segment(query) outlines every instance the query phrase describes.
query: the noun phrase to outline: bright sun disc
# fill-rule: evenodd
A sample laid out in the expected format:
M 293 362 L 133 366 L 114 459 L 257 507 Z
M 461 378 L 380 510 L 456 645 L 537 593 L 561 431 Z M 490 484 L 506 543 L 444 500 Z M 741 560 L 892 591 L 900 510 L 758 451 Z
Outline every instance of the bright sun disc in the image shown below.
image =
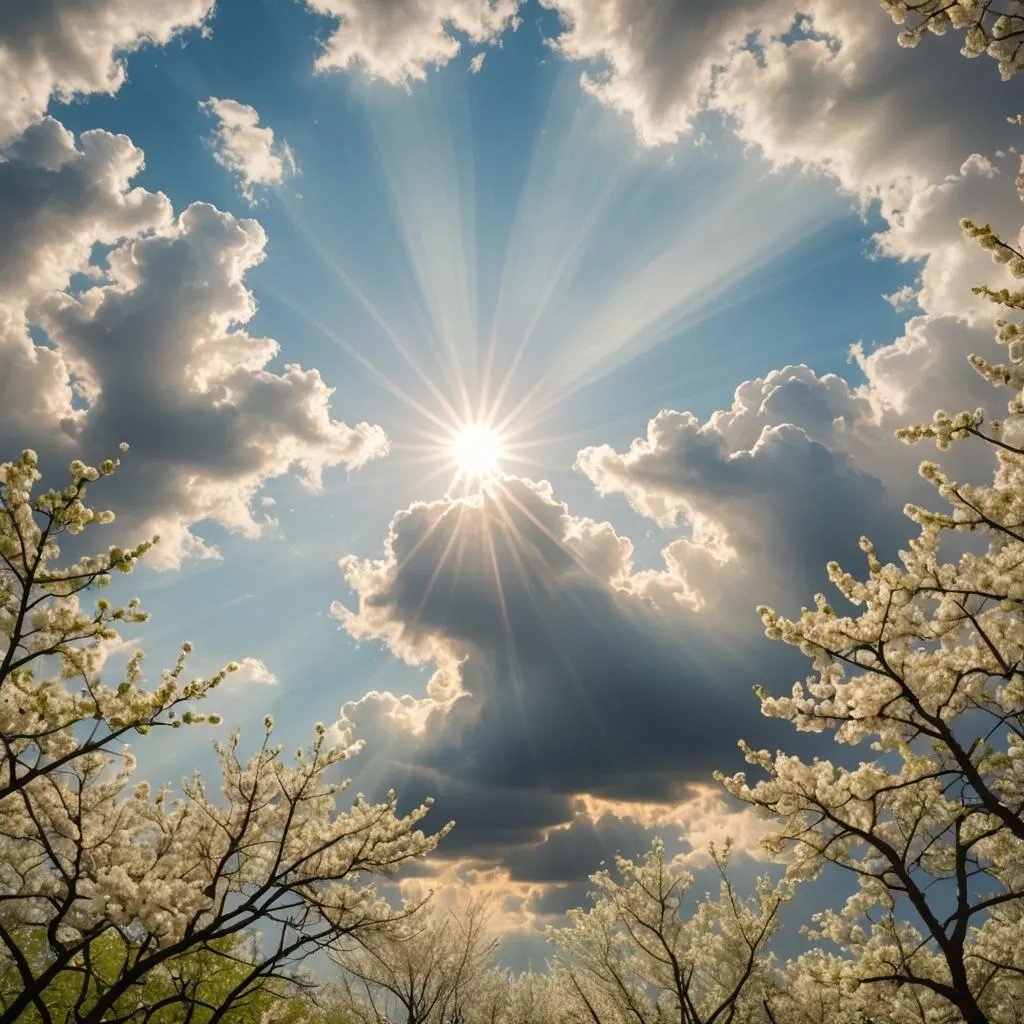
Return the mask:
M 491 429 L 480 425 L 470 425 L 461 429 L 456 435 L 452 443 L 452 455 L 460 476 L 467 478 L 480 478 L 492 476 L 498 472 L 503 449 L 499 435 Z

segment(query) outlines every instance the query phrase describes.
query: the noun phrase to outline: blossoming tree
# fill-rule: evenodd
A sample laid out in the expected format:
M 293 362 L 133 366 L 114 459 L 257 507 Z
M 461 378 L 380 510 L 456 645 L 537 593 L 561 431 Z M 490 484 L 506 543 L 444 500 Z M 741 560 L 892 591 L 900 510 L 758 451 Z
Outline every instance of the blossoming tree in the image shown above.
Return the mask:
M 0 464 L 0 672 L 0 800 L 48 773 L 58 771 L 77 757 L 108 748 L 132 733 L 144 733 L 155 726 L 175 727 L 207 718 L 182 709 L 206 695 L 226 674 L 181 684 L 188 648 L 154 691 L 141 687 L 141 653 L 129 661 L 124 679 L 117 687 L 104 686 L 98 674 L 120 623 L 141 623 L 148 617 L 135 598 L 119 608 L 100 598 L 91 611 L 81 605 L 80 594 L 108 585 L 114 573 L 129 573 L 154 542 L 127 549 L 117 547 L 61 565 L 60 541 L 91 527 L 112 523 L 114 513 L 92 509 L 86 502 L 89 484 L 116 471 L 117 462 L 109 459 L 96 468 L 72 461 L 70 483 L 63 489 L 32 495 L 40 476 L 34 451 L 25 451 L 17 462 Z
M 401 927 L 360 936 L 346 948 L 333 948 L 331 957 L 344 973 L 338 1001 L 340 1015 L 363 1024 L 382 1024 L 391 1020 L 403 1024 L 466 1024 L 477 1019 L 471 1008 L 480 1003 L 480 991 L 488 991 L 496 942 L 488 938 L 486 904 L 472 900 L 462 911 L 424 906 L 406 920 Z
M 984 487 L 957 483 L 932 461 L 920 467 L 949 507 L 940 513 L 909 505 L 906 512 L 920 530 L 897 563 L 883 564 L 866 538 L 867 578 L 861 581 L 833 562 L 828 575 L 851 611 L 845 615 L 822 596 L 796 620 L 760 608 L 768 636 L 798 647 L 813 661 L 813 674 L 780 699 L 758 690 L 765 715 L 787 720 L 800 731 L 831 732 L 838 744 L 869 746 L 872 758 L 852 767 L 745 748 L 747 760 L 767 776 L 750 785 L 742 773 L 723 780 L 730 791 L 776 820 L 768 848 L 791 853 L 790 876 L 806 879 L 834 865 L 855 875 L 859 888 L 840 910 L 818 914 L 814 934 L 847 949 L 849 961 L 817 961 L 853 999 L 885 999 L 872 1018 L 1002 1024 L 1020 1020 L 1024 997 L 1024 602 L 1024 327 L 1000 319 L 997 336 L 1009 349 L 1005 365 L 971 356 L 975 369 L 994 385 L 1012 389 L 1008 420 L 986 424 L 983 412 L 937 413 L 932 424 L 901 431 L 904 441 L 934 440 L 941 451 L 958 442 L 976 445 L 979 467 L 990 457 L 995 473 Z M 1024 277 L 1024 255 L 988 227 L 965 222 L 963 226 L 1016 275 Z M 1024 291 L 977 289 L 1011 313 L 1024 311 Z
M 197 774 L 182 784 L 179 794 L 133 782 L 134 761 L 123 740 L 154 728 L 217 720 L 191 709 L 224 677 L 181 683 L 188 647 L 154 690 L 143 687 L 139 654 L 130 659 L 125 679 L 114 689 L 101 684 L 100 671 L 117 623 L 144 619 L 135 600 L 118 609 L 101 599 L 90 613 L 79 602 L 85 590 L 106 584 L 112 572 L 130 570 L 149 545 L 126 551 L 115 547 L 60 568 L 58 538 L 113 519 L 86 505 L 87 484 L 117 469 L 112 460 L 97 468 L 72 463 L 72 482 L 65 490 L 31 494 L 39 475 L 34 454 L 26 451 L 18 462 L 0 465 L 0 634 L 6 644 L 0 667 L 0 973 L 5 982 L 0 1024 L 13 1024 L 31 1011 L 45 1024 L 91 1024 L 150 1019 L 144 995 L 157 981 L 167 989 L 166 1004 L 195 1007 L 197 988 L 174 980 L 187 978 L 196 956 L 245 965 L 203 1020 L 215 1024 L 251 994 L 284 991 L 267 983 L 294 981 L 296 966 L 309 954 L 355 934 L 381 931 L 405 915 L 378 895 L 365 876 L 390 874 L 403 864 L 432 850 L 446 829 L 428 837 L 418 827 L 430 803 L 399 815 L 394 792 L 377 804 L 358 797 L 345 809 L 337 805 L 348 783 L 332 781 L 338 767 L 356 747 L 333 747 L 319 724 L 310 747 L 288 763 L 271 740 L 272 721 L 266 718 L 263 743 L 250 758 L 239 757 L 237 733 L 218 745 L 222 792 L 215 796 Z M 77 993 L 67 1008 L 68 978 L 77 978 Z M 242 962 L 234 950 L 242 940 L 250 945 Z M 45 941 L 43 955 L 31 955 L 31 942 Z
M 596 888 L 592 908 L 569 911 L 570 926 L 549 932 L 556 953 L 552 971 L 561 991 L 565 1020 L 588 1024 L 732 1024 L 761 1019 L 765 985 L 771 984 L 771 961 L 765 948 L 778 926 L 778 911 L 789 895 L 789 885 L 774 886 L 767 877 L 759 880 L 754 898 L 743 900 L 735 892 L 726 872 L 729 850 L 711 853 L 722 877 L 718 897 L 700 899 L 689 914 L 680 913 L 693 876 L 666 860 L 663 844 L 658 839 L 640 862 L 616 856 L 616 877 L 606 870 L 591 876 Z

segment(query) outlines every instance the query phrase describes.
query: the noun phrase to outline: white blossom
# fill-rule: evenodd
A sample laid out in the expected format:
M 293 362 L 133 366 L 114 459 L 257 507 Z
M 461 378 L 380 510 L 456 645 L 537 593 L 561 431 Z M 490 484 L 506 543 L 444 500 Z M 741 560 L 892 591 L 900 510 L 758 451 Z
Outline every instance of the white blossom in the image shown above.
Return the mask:
M 961 53 L 972 59 L 986 52 L 998 61 L 1000 73 L 1005 81 L 1024 69 L 1024 8 L 1018 0 L 1006 0 L 1002 3 L 977 0 L 880 0 L 881 6 L 897 25 L 905 26 L 897 37 L 901 46 L 915 47 L 927 33 L 942 35 L 950 28 L 964 31 L 964 42 Z
M 487 904 L 476 899 L 460 911 L 420 904 L 407 908 L 408 916 L 386 929 L 366 932 L 354 943 L 332 949 L 331 957 L 344 973 L 338 995 L 342 1017 L 364 1024 L 374 1024 L 382 1020 L 402 1021 L 406 1024 L 433 1024 L 437 1022 L 466 1020 L 470 1008 L 480 1007 L 479 984 L 493 978 L 495 941 L 487 936 Z
M 694 877 L 666 860 L 664 845 L 658 839 L 639 863 L 617 855 L 614 874 L 604 870 L 590 877 L 595 886 L 592 908 L 569 911 L 570 926 L 550 931 L 549 936 L 557 952 L 551 968 L 569 1009 L 568 1020 L 596 1024 L 660 1024 L 670 1021 L 680 1024 L 707 1024 L 719 1020 L 747 1021 L 759 1017 L 766 986 L 771 980 L 771 959 L 765 947 L 778 925 L 778 911 L 791 894 L 788 883 L 776 886 L 766 877 L 759 880 L 753 898 L 742 901 L 735 892 L 726 872 L 730 849 L 710 851 L 721 876 L 718 896 L 700 899 L 691 914 L 684 915 L 682 905 Z

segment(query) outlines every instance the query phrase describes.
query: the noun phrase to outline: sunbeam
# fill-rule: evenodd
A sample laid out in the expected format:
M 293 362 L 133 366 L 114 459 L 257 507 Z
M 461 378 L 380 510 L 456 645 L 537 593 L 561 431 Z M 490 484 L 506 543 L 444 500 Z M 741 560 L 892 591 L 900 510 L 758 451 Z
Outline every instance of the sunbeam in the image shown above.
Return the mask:
M 547 461 L 541 452 L 578 432 L 570 400 L 673 338 L 681 347 L 690 344 L 689 333 L 784 273 L 791 253 L 848 212 L 827 188 L 786 173 L 770 174 L 760 159 L 739 149 L 713 153 L 687 142 L 664 150 L 642 151 L 631 143 L 629 126 L 584 93 L 568 74 L 557 81 L 536 129 L 533 151 L 506 183 L 509 219 L 478 236 L 484 189 L 477 175 L 470 145 L 473 112 L 465 99 L 441 85 L 399 97 L 370 85 L 362 93 L 399 260 L 387 266 L 388 293 L 361 258 L 356 238 L 331 245 L 291 204 L 285 204 L 296 225 L 387 346 L 382 358 L 342 337 L 328 321 L 281 297 L 358 365 L 360 371 L 412 413 L 408 425 L 397 424 L 393 450 L 420 453 L 424 464 L 435 464 L 427 480 L 449 477 L 448 493 L 468 493 L 501 471 L 535 475 Z
M 652 156 L 626 144 L 628 127 L 564 80 L 556 86 L 541 126 L 508 233 L 485 332 L 477 325 L 487 283 L 478 280 L 471 159 L 461 141 L 466 109 L 446 93 L 370 105 L 375 138 L 385 170 L 395 222 L 427 314 L 423 340 L 439 356 L 439 376 L 432 386 L 446 391 L 446 435 L 458 434 L 467 423 L 488 422 L 500 433 L 532 438 L 565 429 L 552 427 L 566 399 L 740 300 L 744 287 L 846 211 L 827 192 L 793 176 L 768 174 L 759 159 L 739 153 L 714 158 L 692 144 Z
M 530 572 L 525 564 L 524 539 L 505 503 L 509 501 L 545 536 L 555 544 L 562 545 L 506 488 L 501 488 L 498 496 L 489 503 L 506 525 L 509 552 L 537 620 L 568 680 L 572 685 L 580 706 L 604 741 L 608 757 L 615 758 L 614 741 L 601 719 L 571 658 L 556 630 L 543 614 L 536 592 L 536 586 L 540 586 L 550 598 L 554 596 L 553 588 L 542 572 Z M 588 576 L 594 575 L 572 552 L 575 566 Z M 582 609 L 589 619 L 588 609 Z
M 543 124 L 538 130 L 530 164 L 510 230 L 494 307 L 485 360 L 481 414 L 488 408 L 501 408 L 522 360 L 553 300 L 574 274 L 598 222 L 621 195 L 638 158 L 630 147 L 614 146 L 599 160 L 589 163 L 578 158 L 581 148 L 592 146 L 595 134 L 612 127 L 589 100 L 580 97 L 576 81 L 567 74 L 561 76 L 553 91 Z M 500 381 L 493 379 L 500 368 Z
M 286 204 L 290 220 L 324 262 L 338 281 L 356 300 L 361 308 L 366 312 L 407 366 L 412 370 L 440 407 L 442 414 L 452 418 L 456 417 L 456 411 L 430 374 L 413 355 L 410 348 L 351 275 L 331 253 L 325 244 L 319 240 L 302 215 L 292 204 Z M 354 348 L 341 340 L 336 334 L 284 295 L 278 294 L 295 311 L 319 328 L 333 342 L 343 348 L 376 378 L 396 394 L 401 393 L 386 374 L 364 357 L 356 353 Z M 402 396 L 408 405 L 412 399 Z M 428 416 L 435 422 L 441 422 L 434 416 Z
M 392 212 L 426 311 L 423 340 L 434 347 L 449 385 L 454 388 L 461 417 L 472 415 L 471 391 L 478 387 L 476 336 L 478 332 L 474 195 L 475 191 L 470 148 L 464 131 L 468 116 L 462 99 L 448 91 L 423 91 L 406 96 L 382 95 L 375 89 L 367 111 L 388 187 Z
M 581 260 L 548 303 L 548 314 L 530 328 L 536 354 L 528 371 L 510 364 L 509 376 L 517 371 L 521 385 L 515 389 L 507 379 L 499 392 L 516 391 L 517 401 L 503 404 L 500 426 L 521 422 L 542 423 L 569 396 L 597 382 L 671 338 L 679 337 L 715 313 L 721 313 L 744 295 L 744 285 L 826 227 L 843 212 L 824 190 L 807 189 L 807 183 L 766 174 L 756 160 L 726 170 L 696 167 L 669 180 L 668 171 L 656 182 L 649 181 L 650 169 L 635 168 L 635 188 L 602 218 L 596 218 Z M 666 187 L 674 204 L 654 218 L 646 189 L 663 201 Z M 696 153 L 682 159 L 701 160 Z

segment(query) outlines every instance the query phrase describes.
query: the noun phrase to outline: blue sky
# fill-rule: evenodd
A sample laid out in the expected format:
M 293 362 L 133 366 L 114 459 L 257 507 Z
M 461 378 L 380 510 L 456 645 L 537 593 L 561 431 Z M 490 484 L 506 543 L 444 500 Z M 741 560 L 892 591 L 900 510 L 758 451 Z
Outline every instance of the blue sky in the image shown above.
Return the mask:
M 166 503 L 161 514 L 220 552 L 215 560 L 173 540 L 161 571 L 142 569 L 130 584 L 154 617 L 140 634 L 153 667 L 169 663 L 180 640 L 194 641 L 199 671 L 242 657 L 259 659 L 279 681 L 231 685 L 213 699 L 231 726 L 253 735 L 269 710 L 285 745 L 304 743 L 313 722 L 347 716 L 368 744 L 358 784 L 439 788 L 439 818 L 458 806 L 460 841 L 443 870 L 466 871 L 531 909 L 524 929 L 572 900 L 601 852 L 648 842 L 643 807 L 661 809 L 686 851 L 704 839 L 688 800 L 747 725 L 761 733 L 749 685 L 788 686 L 801 664 L 761 640 L 753 606 L 762 599 L 798 607 L 823 581 L 824 558 L 852 552 L 863 529 L 893 548 L 906 537 L 899 510 L 915 492 L 914 457 L 890 440 L 895 425 L 924 416 L 962 377 L 963 356 L 987 333 L 966 288 L 989 270 L 962 246 L 955 218 L 975 205 L 997 216 L 1015 199 L 1005 154 L 1014 96 L 987 62 L 966 63 L 945 40 L 898 55 L 892 25 L 873 7 L 863 24 L 830 2 L 727 4 L 737 22 L 645 0 L 650 20 L 588 23 L 587 0 L 522 4 L 518 23 L 475 43 L 445 20 L 444 0 L 426 5 L 425 27 L 460 44 L 452 59 L 393 82 L 371 74 L 395 39 L 384 32 L 349 67 L 313 72 L 326 39 L 346 37 L 364 0 L 326 6 L 354 20 L 325 17 L 292 0 L 220 0 L 199 29 L 204 3 L 182 0 L 181 27 L 165 45 L 110 44 L 128 70 L 117 90 L 87 89 L 47 110 L 77 137 L 92 130 L 128 136 L 146 159 L 130 186 L 167 196 L 176 216 L 196 202 L 263 225 L 266 257 L 232 279 L 225 310 L 248 288 L 256 305 L 245 339 L 276 338 L 280 350 L 252 373 L 283 375 L 289 363 L 320 371 L 334 419 L 382 427 L 391 453 L 358 466 L 322 456 L 322 486 L 313 492 L 280 467 L 218 477 L 212 514 Z M 73 228 L 86 248 L 67 253 L 48 235 L 49 209 L 71 209 L 36 160 L 38 217 L 19 219 L 18 133 L 44 110 L 11 105 L 1 213 L 37 252 L 56 252 L 49 269 L 0 297 L 39 347 L 90 363 L 101 396 L 116 394 L 77 301 L 105 283 L 132 290 L 122 267 L 96 280 L 80 273 L 143 237 L 181 234 L 167 211 L 122 229 L 83 209 Z M 212 97 L 250 106 L 297 168 L 247 200 L 236 173 L 215 159 L 217 120 L 200 106 Z M 120 496 L 129 532 L 156 521 L 142 491 L 148 478 L 201 487 L 216 457 L 182 453 L 187 421 L 131 442 Z M 472 498 L 463 537 L 447 435 L 477 418 L 502 423 L 507 451 L 495 512 Z M 150 741 L 141 770 L 169 778 L 212 762 L 207 731 Z M 34 432 L 16 411 L 0 418 L 6 448 L 32 443 L 52 465 L 107 434 Z M 285 403 L 255 414 L 303 461 L 303 437 Z M 427 724 L 417 733 L 396 725 L 388 697 L 407 694 Z M 278 520 L 257 537 L 224 514 L 233 488 L 255 522 Z M 491 522 L 507 532 L 490 575 L 479 542 Z M 170 306 L 159 312 L 168 337 L 205 329 Z M 937 85 L 953 81 L 966 97 L 922 116 Z M 159 346 L 124 317 L 112 321 L 128 346 Z M 485 822 L 483 808 L 504 802 L 522 828 Z M 663 409 L 695 416 L 662 419 L 646 448 L 628 451 Z M 634 716 L 662 707 L 649 748 Z M 220 315 L 198 279 L 181 292 Z M 76 408 L 99 420 L 103 399 L 77 397 Z M 585 748 L 598 735 L 608 738 L 602 767 Z M 905 287 L 915 293 L 901 309 L 884 297 Z M 693 95 L 691 70 L 708 66 L 707 82 Z M 198 440 L 216 454 L 229 443 L 213 433 Z M 750 823 L 714 805 L 726 828 Z M 53 90 L 64 82 L 54 42 Z M 342 630 L 333 601 L 353 610 Z M 498 643 L 494 597 L 507 635 Z M 511 565 L 523 578 L 505 595 Z

